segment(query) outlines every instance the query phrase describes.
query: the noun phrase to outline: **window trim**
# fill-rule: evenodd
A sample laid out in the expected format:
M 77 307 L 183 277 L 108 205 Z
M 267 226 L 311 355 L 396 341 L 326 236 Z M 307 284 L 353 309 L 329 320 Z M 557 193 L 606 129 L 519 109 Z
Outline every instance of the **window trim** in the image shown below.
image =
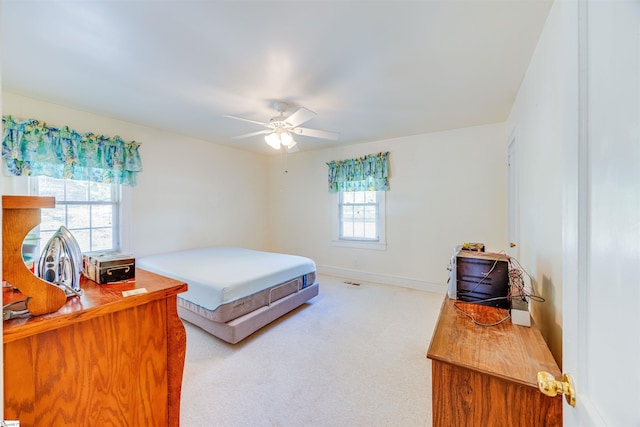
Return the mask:
M 119 249 L 120 253 L 128 254 L 132 253 L 132 226 L 133 222 L 132 215 L 132 187 L 127 185 L 119 184 L 120 194 L 119 231 L 118 229 L 119 236 L 118 236 L 120 244 Z
M 377 195 L 378 209 L 378 223 L 379 239 L 376 241 L 369 240 L 347 239 L 341 239 L 339 234 L 340 232 L 339 216 L 340 198 L 340 193 L 332 193 L 332 203 L 333 207 L 332 224 L 332 246 L 339 247 L 378 250 L 386 250 L 386 191 L 376 191 Z

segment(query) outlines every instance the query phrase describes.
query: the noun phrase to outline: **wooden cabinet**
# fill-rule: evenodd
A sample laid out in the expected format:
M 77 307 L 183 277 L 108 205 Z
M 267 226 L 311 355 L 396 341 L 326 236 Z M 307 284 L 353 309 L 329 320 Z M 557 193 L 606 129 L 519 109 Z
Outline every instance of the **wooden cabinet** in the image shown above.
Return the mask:
M 479 326 L 456 308 L 453 304 L 481 323 L 493 325 L 508 314 L 507 310 L 475 304 L 459 302 L 445 298 L 427 356 L 432 362 L 432 396 L 433 426 L 562 426 L 562 397 L 558 396 L 553 398 L 543 395 L 538 389 L 536 379 L 537 371 L 547 371 L 559 379 L 560 371 L 540 333 L 533 325 L 532 328 L 514 325 L 508 320 L 495 326 Z
M 137 269 L 135 281 L 103 285 L 82 278 L 81 286 L 84 292 L 83 296 L 70 298 L 58 312 L 35 317 L 5 321 L 3 333 L 4 357 L 4 419 L 20 421 L 21 427 L 40 426 L 178 426 L 181 388 L 186 346 L 186 331 L 177 314 L 176 295 L 187 290 L 185 283 Z M 21 293 L 5 288 L 3 294 L 4 303 L 21 299 Z M 124 296 L 123 291 L 139 290 L 130 296 Z

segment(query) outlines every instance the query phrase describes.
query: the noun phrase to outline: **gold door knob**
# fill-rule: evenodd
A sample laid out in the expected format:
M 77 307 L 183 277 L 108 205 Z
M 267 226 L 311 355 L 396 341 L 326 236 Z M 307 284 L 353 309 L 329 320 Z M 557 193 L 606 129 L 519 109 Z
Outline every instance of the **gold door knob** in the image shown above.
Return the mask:
M 509 245 L 510 245 L 510 248 L 512 248 L 516 247 L 516 244 L 511 242 Z
M 539 389 L 545 395 L 553 397 L 564 394 L 567 402 L 570 406 L 575 407 L 576 403 L 576 397 L 574 385 L 572 380 L 568 373 L 563 374 L 563 381 L 557 381 L 552 374 L 542 371 L 537 373 L 537 381 Z

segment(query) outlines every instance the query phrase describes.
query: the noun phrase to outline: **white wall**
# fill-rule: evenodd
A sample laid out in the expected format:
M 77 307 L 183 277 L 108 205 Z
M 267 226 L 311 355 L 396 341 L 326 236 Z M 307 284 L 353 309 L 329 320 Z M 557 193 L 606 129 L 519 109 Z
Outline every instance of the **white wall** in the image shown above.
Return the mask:
M 285 158 L 277 156 L 270 158 L 271 218 L 271 250 L 304 255 L 314 259 L 322 271 L 362 280 L 370 280 L 444 292 L 447 278 L 447 264 L 455 246 L 468 242 L 484 242 L 491 251 L 505 250 L 506 234 L 506 135 L 503 123 L 314 151 L 298 152 Z M 390 190 L 386 195 L 386 251 L 345 248 L 332 246 L 332 217 L 337 209 L 333 197 L 327 190 L 327 162 L 360 156 L 390 150 Z
M 144 171 L 138 175 L 138 185 L 132 189 L 132 252 L 138 257 L 150 254 L 210 245 L 234 245 L 257 249 L 267 249 L 268 219 L 264 213 L 268 204 L 267 162 L 264 156 L 213 144 L 209 142 L 158 130 L 25 97 L 3 91 L 2 96 L 3 114 L 8 114 L 17 119 L 35 118 L 54 126 L 67 125 L 77 131 L 108 135 L 118 135 L 127 140 L 142 142 L 141 152 Z M 13 187 L 5 185 L 5 189 Z
M 563 23 L 562 10 L 557 1 L 551 10 L 508 120 L 507 131 L 515 133 L 518 154 L 519 220 L 519 260 L 532 277 L 535 288 L 547 302 L 541 303 L 533 302 L 531 306 L 532 315 L 538 324 L 556 360 L 560 365 L 562 358 L 562 278 L 563 161 L 563 143 L 565 139 L 575 137 L 577 106 L 577 52 Z
M 506 137 L 504 124 L 488 125 L 309 152 L 300 152 L 285 158 L 281 156 L 268 157 L 85 112 L 5 92 L 3 114 L 12 114 L 16 119 L 36 118 L 55 126 L 67 125 L 81 132 L 90 131 L 140 141 L 144 169 L 132 191 L 132 251 L 137 256 L 209 245 L 234 245 L 306 255 L 314 259 L 322 271 L 365 280 L 371 280 L 433 290 L 444 291 L 447 275 L 446 267 L 454 246 L 471 241 L 485 242 L 489 250 L 503 251 L 506 240 Z M 334 198 L 327 190 L 327 161 L 355 157 L 390 150 L 391 189 L 386 196 L 386 224 L 387 250 L 381 251 L 335 247 L 331 245 Z

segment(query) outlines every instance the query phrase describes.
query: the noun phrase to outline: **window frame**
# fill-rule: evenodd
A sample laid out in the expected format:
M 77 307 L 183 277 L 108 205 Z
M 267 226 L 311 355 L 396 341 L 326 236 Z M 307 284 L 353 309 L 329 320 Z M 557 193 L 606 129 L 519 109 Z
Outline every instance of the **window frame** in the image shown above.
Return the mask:
M 340 218 L 341 198 L 341 193 L 333 193 L 333 206 L 332 225 L 333 227 L 332 246 L 363 249 L 382 250 L 386 250 L 386 191 L 376 191 L 377 211 L 378 240 L 364 239 L 355 239 L 344 238 L 340 236 L 341 229 Z

